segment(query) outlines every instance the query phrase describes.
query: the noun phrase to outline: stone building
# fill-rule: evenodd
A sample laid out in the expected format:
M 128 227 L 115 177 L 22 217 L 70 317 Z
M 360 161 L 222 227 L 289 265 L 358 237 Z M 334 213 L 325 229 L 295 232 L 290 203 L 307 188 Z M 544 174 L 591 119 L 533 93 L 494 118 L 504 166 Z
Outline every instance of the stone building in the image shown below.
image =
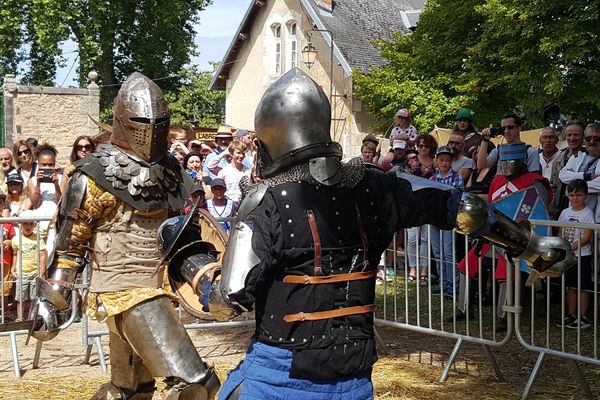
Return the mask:
M 371 120 L 360 100 L 354 96 L 352 74 L 354 70 L 366 71 L 371 68 L 376 68 L 384 62 L 371 40 L 392 40 L 394 33 L 408 33 L 415 29 L 424 0 L 253 0 L 250 5 L 211 83 L 211 90 L 226 90 L 225 123 L 235 127 L 253 129 L 254 111 L 263 94 L 270 84 L 293 67 L 299 67 L 320 84 L 330 100 L 332 107 L 332 137 L 342 144 L 347 156 L 358 155 L 362 138 L 370 131 Z M 317 49 L 316 62 L 309 69 L 303 62 L 302 51 L 309 42 Z
M 78 135 L 85 135 L 94 136 L 98 134 L 98 128 L 87 115 L 99 121 L 99 88 L 95 81 L 97 76 L 94 72 L 89 74 L 90 84 L 85 88 L 69 88 L 30 86 L 17 85 L 14 74 L 4 76 L 3 97 L 4 146 L 12 149 L 13 144 L 18 140 L 32 137 L 37 139 L 39 143 L 48 142 L 56 146 L 59 152 L 57 163 L 61 167 L 67 166 L 73 142 Z

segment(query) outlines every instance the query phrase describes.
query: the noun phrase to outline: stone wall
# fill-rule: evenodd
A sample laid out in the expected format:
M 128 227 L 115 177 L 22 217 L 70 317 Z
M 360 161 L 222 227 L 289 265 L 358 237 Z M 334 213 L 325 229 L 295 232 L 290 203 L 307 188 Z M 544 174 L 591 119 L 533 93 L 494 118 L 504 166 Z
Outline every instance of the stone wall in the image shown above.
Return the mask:
M 69 88 L 26 86 L 17 85 L 14 75 L 6 75 L 4 81 L 4 98 L 5 146 L 11 149 L 14 143 L 18 140 L 32 137 L 37 139 L 39 143 L 47 142 L 56 146 L 59 152 L 57 163 L 61 168 L 67 166 L 73 142 L 78 135 L 88 135 L 93 136 L 98 134 L 98 129 L 88 116 L 89 115 L 99 121 L 99 88 L 95 81 L 96 73 L 90 73 L 91 82 L 87 88 Z

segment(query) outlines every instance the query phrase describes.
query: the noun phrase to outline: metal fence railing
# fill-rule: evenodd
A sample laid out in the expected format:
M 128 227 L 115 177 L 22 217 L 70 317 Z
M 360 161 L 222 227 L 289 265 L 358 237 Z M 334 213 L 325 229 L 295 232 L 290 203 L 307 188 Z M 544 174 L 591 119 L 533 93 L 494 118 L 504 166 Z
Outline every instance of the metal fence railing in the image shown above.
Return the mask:
M 0 246 L 0 286 L 3 292 L 0 301 L 0 324 L 19 322 L 27 319 L 27 304 L 31 296 L 35 295 L 33 281 L 34 277 L 40 274 L 41 262 L 41 245 L 44 241 L 43 237 L 45 233 L 41 227 L 43 223 L 50 221 L 52 217 L 41 217 L 31 218 L 12 217 L 8 218 L 0 218 L 0 242 L 4 245 Z M 18 335 L 29 335 L 29 329 L 16 328 L 12 330 L 0 330 L 0 336 L 9 337 L 11 345 L 11 354 L 14 372 L 17 377 L 21 376 L 21 371 L 19 363 L 19 353 L 16 339 Z M 37 260 L 28 259 L 30 268 L 34 262 L 37 272 L 24 271 L 23 251 L 19 251 L 15 254 L 8 255 L 9 250 L 8 243 L 13 247 L 24 250 L 28 247 L 34 246 Z M 32 241 L 24 245 L 26 239 L 23 234 L 23 223 L 34 222 L 35 226 L 32 233 L 35 237 Z M 33 369 L 38 367 L 43 342 L 37 340 L 34 358 Z M 73 323 L 74 315 L 62 325 L 61 329 L 65 329 Z M 12 307 L 9 307 L 8 301 L 12 290 L 13 298 Z M 9 273 L 14 263 L 16 275 Z M 74 298 L 71 306 L 77 305 Z
M 562 227 L 593 229 L 593 255 L 590 276 L 583 278 L 582 256 L 578 253 L 578 264 L 570 273 L 576 272 L 576 284 L 569 293 L 566 278 L 543 278 L 527 288 L 524 283 L 530 275 L 517 263 L 502 261 L 502 251 L 493 247 L 481 257 L 473 256 L 464 258 L 461 272 L 457 268 L 472 245 L 470 238 L 451 233 L 447 236 L 437 234 L 432 227 L 424 227 L 418 236 L 404 232 L 397 234 L 388 253 L 394 271 L 381 270 L 382 279 L 378 285 L 375 316 L 377 324 L 452 339 L 455 343 L 439 380 L 446 381 L 463 344 L 467 342 L 481 345 L 499 381 L 505 378 L 490 348 L 501 348 L 514 336 L 523 348 L 538 353 L 537 360 L 523 391 L 523 399 L 529 396 L 546 355 L 556 356 L 570 362 L 579 379 L 581 388 L 588 397 L 594 397 L 581 372 L 581 365 L 600 365 L 598 354 L 598 293 L 600 225 L 581 225 L 551 221 L 529 221 L 536 226 L 546 227 L 555 233 Z M 89 319 L 84 315 L 81 322 L 82 340 L 85 350 L 85 362 L 89 363 L 92 350 L 96 348 L 101 369 L 106 372 L 107 368 L 102 348 L 102 337 L 108 334 L 108 330 L 94 330 L 90 328 Z M 568 296 L 576 296 L 576 316 L 581 317 L 587 305 L 590 327 L 580 326 L 574 328 L 566 323 Z M 254 324 L 251 315 L 245 320 L 221 323 L 198 320 L 185 325 L 187 329 L 206 329 Z M 13 363 L 16 377 L 20 375 L 16 336 L 28 334 L 26 330 L 0 332 L 0 336 L 10 336 Z M 25 220 L 21 218 L 2 218 L 0 223 L 13 223 L 18 229 Z M 0 302 L 0 322 L 5 323 L 7 308 L 4 297 Z M 83 280 L 75 288 L 84 291 L 88 288 L 87 273 L 83 273 Z M 37 341 L 34 368 L 39 364 L 42 342 Z M 417 266 L 415 281 L 409 278 L 412 264 Z M 74 312 L 62 328 L 68 328 L 75 320 Z M 4 286 L 6 280 L 3 265 L 0 283 Z M 427 275 L 429 279 L 420 281 L 418 274 Z M 75 309 L 77 296 L 72 296 L 72 305 Z M 439 292 L 438 288 L 445 283 L 446 290 Z M 5 239 L 6 233 L 2 229 L 0 239 Z M 35 222 L 46 221 L 50 218 L 41 218 Z M 4 257 L 4 249 L 0 249 L 0 257 Z M 12 240 L 21 240 L 18 233 Z M 591 288 L 586 279 L 592 279 Z M 444 260 L 449 263 L 444 269 Z
M 462 345 L 467 342 L 481 345 L 499 380 L 504 380 L 503 374 L 491 351 L 492 347 L 502 348 L 514 335 L 524 348 L 538 353 L 538 358 L 523 392 L 523 398 L 528 398 L 545 356 L 550 354 L 573 362 L 583 392 L 590 398 L 594 398 L 577 363 L 600 365 L 598 354 L 598 260 L 595 256 L 589 279 L 593 279 L 593 288 L 588 291 L 590 326 L 567 327 L 565 323 L 566 291 L 564 274 L 562 278 L 542 278 L 526 288 L 527 268 L 511 261 L 503 262 L 502 251 L 491 247 L 486 257 L 463 257 L 473 245 L 470 239 L 451 233 L 451 256 L 446 258 L 453 266 L 448 269 L 441 268 L 444 258 L 443 251 L 432 251 L 444 247 L 439 235 L 432 235 L 432 227 L 422 227 L 423 233 L 415 243 L 410 242 L 408 233 L 404 233 L 404 246 L 399 246 L 397 236 L 388 252 L 393 258 L 393 272 L 383 270 L 383 279 L 377 290 L 376 323 L 420 333 L 453 339 L 455 343 L 440 377 L 441 382 L 446 380 Z M 561 227 L 593 229 L 594 254 L 598 254 L 598 237 L 600 225 L 581 225 L 551 221 L 531 221 L 534 225 L 558 232 Z M 581 255 L 578 254 L 577 278 L 577 315 L 582 315 L 581 293 L 585 292 L 581 285 L 587 277 L 582 278 Z M 413 281 L 409 277 L 415 264 L 428 279 L 420 282 L 419 276 Z M 438 289 L 446 279 L 446 291 L 442 293 Z M 439 246 L 432 246 L 432 236 L 434 240 L 440 240 Z M 457 271 L 462 259 L 462 272 Z

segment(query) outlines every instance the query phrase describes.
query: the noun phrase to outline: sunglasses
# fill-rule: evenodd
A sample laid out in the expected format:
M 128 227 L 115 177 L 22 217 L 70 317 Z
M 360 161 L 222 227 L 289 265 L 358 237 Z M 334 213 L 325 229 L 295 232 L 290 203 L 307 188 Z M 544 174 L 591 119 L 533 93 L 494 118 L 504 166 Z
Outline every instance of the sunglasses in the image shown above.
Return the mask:
M 589 137 L 585 137 L 584 140 L 589 143 L 590 142 L 591 142 L 595 143 L 600 142 L 600 136 L 587 136 Z
M 17 152 L 19 156 L 24 155 L 32 154 L 30 153 L 32 152 L 28 149 L 24 149 L 26 150 L 20 151 Z
M 448 141 L 448 145 L 461 145 L 465 142 L 459 141 Z
M 82 150 L 91 151 L 92 147 L 92 146 L 88 144 L 86 145 L 77 145 L 77 150 L 80 151 Z
M 504 131 L 509 130 L 511 130 L 517 127 L 517 125 L 509 125 L 505 126 L 503 126 L 500 128 Z

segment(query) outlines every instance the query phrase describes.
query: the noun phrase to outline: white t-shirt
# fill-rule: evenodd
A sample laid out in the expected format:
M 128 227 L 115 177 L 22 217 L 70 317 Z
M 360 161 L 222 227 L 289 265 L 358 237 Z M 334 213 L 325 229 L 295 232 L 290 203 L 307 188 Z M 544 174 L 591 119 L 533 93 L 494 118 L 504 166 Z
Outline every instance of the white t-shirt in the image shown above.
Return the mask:
M 56 188 L 53 182 L 40 182 L 38 187 L 40 191 L 40 203 L 38 207 L 34 209 L 37 216 L 53 216 L 57 209 L 57 203 L 55 199 Z M 47 229 L 49 221 L 40 222 L 42 229 Z M 61 184 L 63 179 L 63 175 L 59 173 L 58 177 L 59 187 Z M 35 176 L 30 178 L 33 182 L 34 186 L 37 185 L 37 179 Z
M 241 192 L 239 187 L 239 183 L 242 177 L 250 175 L 251 169 L 243 166 L 242 172 L 236 169 L 231 162 L 228 165 L 221 170 L 218 174 L 218 178 L 222 178 L 225 181 L 227 188 L 225 195 L 229 198 L 236 202 L 239 202 L 241 197 Z
M 571 222 L 581 224 L 595 224 L 593 212 L 587 207 L 579 211 L 574 211 L 571 206 L 561 212 L 558 221 L 563 222 Z M 571 244 L 578 241 L 583 233 L 582 229 L 576 228 L 563 228 L 563 237 L 571 243 Z M 581 248 L 581 256 L 587 256 L 592 254 L 591 243 L 589 242 Z

